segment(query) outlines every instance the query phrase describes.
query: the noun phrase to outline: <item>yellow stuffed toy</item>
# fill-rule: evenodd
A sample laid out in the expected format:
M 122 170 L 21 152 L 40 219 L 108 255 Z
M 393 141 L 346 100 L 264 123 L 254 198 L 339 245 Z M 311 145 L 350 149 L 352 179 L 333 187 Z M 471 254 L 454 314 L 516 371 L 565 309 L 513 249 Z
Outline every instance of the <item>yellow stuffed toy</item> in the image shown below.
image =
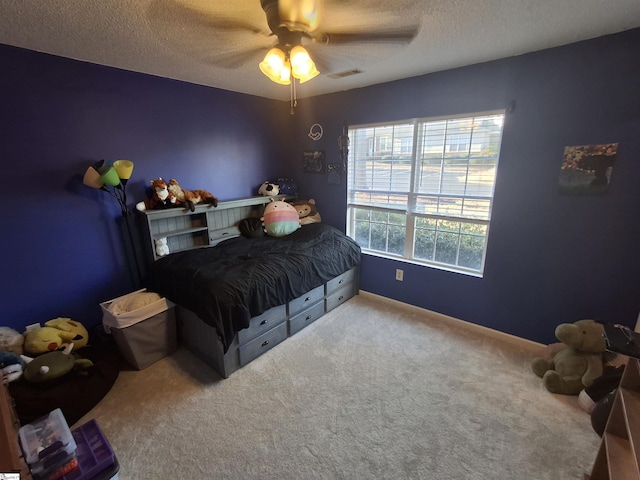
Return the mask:
M 75 345 L 75 350 L 86 346 L 88 342 L 88 333 L 85 327 L 80 323 L 69 318 L 58 318 L 46 322 L 43 327 L 28 331 L 24 333 L 24 351 L 29 354 L 34 355 L 63 349 L 72 343 Z

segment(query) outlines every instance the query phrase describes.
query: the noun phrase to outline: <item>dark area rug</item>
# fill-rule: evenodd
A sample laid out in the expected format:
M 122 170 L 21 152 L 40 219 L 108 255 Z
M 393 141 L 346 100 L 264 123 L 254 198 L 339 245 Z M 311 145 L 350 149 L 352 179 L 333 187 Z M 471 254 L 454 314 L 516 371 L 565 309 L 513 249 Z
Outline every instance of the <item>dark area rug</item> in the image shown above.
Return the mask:
M 109 392 L 118 376 L 120 370 L 123 365 L 123 360 L 114 343 L 108 340 L 100 339 L 94 344 L 86 346 L 77 351 L 80 357 L 89 359 L 95 364 L 84 374 L 72 372 L 59 379 L 44 383 L 30 383 L 22 378 L 8 384 L 10 393 L 14 400 L 16 413 L 22 425 L 29 423 L 47 414 L 57 408 L 61 409 L 67 422 L 70 427 L 95 406 Z

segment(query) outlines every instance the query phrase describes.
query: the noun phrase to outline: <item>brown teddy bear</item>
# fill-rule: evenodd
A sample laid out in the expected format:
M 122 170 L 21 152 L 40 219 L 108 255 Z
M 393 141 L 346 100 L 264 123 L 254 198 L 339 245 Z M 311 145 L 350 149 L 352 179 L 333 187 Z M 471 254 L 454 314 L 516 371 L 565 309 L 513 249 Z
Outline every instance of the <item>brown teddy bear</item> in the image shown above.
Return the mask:
M 184 190 L 175 179 L 171 179 L 168 186 L 169 192 L 175 196 L 177 204 L 186 206 L 191 212 L 195 211 L 195 205 L 202 203 L 208 204 L 217 207 L 218 203 L 218 198 L 214 196 L 209 192 L 205 190 Z
M 535 374 L 543 379 L 543 384 L 549 392 L 568 395 L 579 395 L 582 389 L 589 386 L 603 374 L 605 361 L 606 343 L 603 325 L 591 320 L 581 320 L 576 322 L 561 324 L 556 327 L 555 334 L 562 344 L 555 345 L 551 358 L 538 358 L 534 359 L 531 366 Z
M 308 200 L 304 200 L 294 201 L 292 204 L 297 211 L 300 219 L 300 224 L 303 225 L 314 223 L 321 223 L 321 217 L 316 207 L 315 199 L 310 199 Z

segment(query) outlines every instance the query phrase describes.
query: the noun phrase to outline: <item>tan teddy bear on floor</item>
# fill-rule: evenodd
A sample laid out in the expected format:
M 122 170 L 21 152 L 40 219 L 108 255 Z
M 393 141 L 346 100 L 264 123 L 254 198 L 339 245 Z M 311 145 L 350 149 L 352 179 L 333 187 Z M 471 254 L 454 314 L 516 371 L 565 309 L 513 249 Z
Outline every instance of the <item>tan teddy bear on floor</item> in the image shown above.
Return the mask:
M 532 368 L 534 373 L 543 379 L 544 386 L 552 393 L 571 395 L 578 395 L 584 388 L 589 386 L 602 375 L 605 361 L 606 342 L 604 336 L 604 329 L 602 325 L 592 320 L 581 320 L 571 324 L 567 323 L 558 325 L 555 331 L 555 335 L 562 343 L 554 346 L 554 352 L 551 358 L 537 358 L 532 361 Z

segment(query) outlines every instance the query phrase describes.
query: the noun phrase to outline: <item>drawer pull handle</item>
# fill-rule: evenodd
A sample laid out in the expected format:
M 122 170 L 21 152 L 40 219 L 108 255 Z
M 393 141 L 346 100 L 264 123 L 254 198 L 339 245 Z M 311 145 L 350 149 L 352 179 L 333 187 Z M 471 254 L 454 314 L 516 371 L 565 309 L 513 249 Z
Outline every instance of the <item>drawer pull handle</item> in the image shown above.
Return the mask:
M 340 301 L 343 300 L 344 297 L 342 296 L 340 296 L 338 300 Z
M 268 340 L 264 341 L 261 345 L 263 347 L 268 345 L 269 343 L 269 341 Z
M 311 319 L 312 317 L 313 316 L 309 315 L 305 318 L 305 321 L 307 321 Z
M 268 320 L 264 320 L 259 324 L 262 325 L 266 325 L 268 322 Z
M 306 302 L 310 300 L 310 297 L 306 297 L 304 301 Z
M 339 280 L 338 284 L 339 282 L 339 284 L 343 283 L 344 279 L 340 279 L 342 280 Z

